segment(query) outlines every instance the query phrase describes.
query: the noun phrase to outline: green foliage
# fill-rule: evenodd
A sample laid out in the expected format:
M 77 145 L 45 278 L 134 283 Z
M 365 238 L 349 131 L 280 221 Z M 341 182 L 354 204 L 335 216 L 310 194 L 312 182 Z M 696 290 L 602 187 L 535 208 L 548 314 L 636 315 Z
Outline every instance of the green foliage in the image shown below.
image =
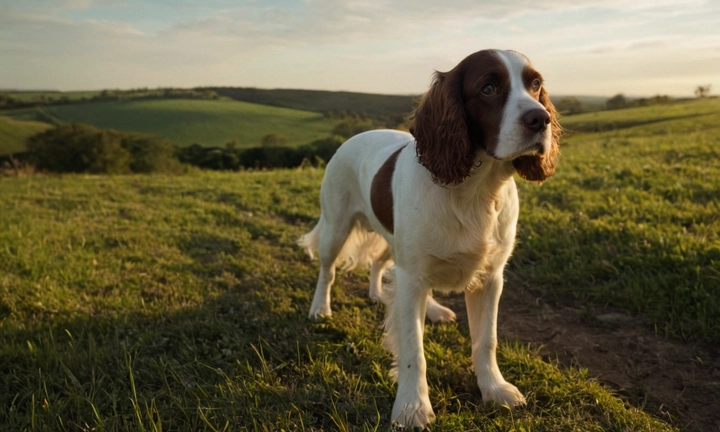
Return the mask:
M 606 105 L 607 109 L 616 109 L 623 108 L 628 106 L 628 101 L 626 97 L 622 94 L 618 94 L 607 100 Z
M 280 147 L 286 145 L 286 139 L 284 136 L 273 133 L 263 136 L 261 143 L 262 147 L 267 148 Z
M 386 126 L 372 119 L 355 116 L 353 117 L 347 117 L 342 121 L 336 125 L 332 132 L 334 135 L 344 137 L 346 139 L 363 132 Z
M 558 112 L 564 115 L 577 114 L 582 112 L 582 103 L 577 98 L 573 97 L 563 97 L 555 106 Z
M 0 178 L 0 266 L 0 422 L 6 430 L 273 430 L 388 430 L 395 387 L 386 373 L 392 361 L 380 343 L 383 308 L 367 299 L 367 272 L 339 273 L 334 290 L 334 317 L 315 324 L 306 318 L 318 269 L 295 245 L 296 238 L 313 224 L 318 214 L 318 193 L 322 170 L 239 173 L 204 172 L 186 176 L 95 176 Z M 511 412 L 496 405 L 483 405 L 471 369 L 469 334 L 464 326 L 453 324 L 425 327 L 431 401 L 438 416 L 434 431 L 558 430 L 659 431 L 672 428 L 623 403 L 581 371 L 560 369 L 519 344 L 501 342 L 499 361 L 506 377 L 526 392 L 529 406 Z
M 240 169 L 289 168 L 300 166 L 304 164 L 317 165 L 327 162 L 344 141 L 342 137 L 335 136 L 314 141 L 312 143 L 295 148 L 281 146 L 277 147 L 265 146 L 246 148 L 238 148 L 233 142 L 229 143 L 223 148 L 211 148 L 195 144 L 188 147 L 178 149 L 178 156 L 181 162 L 206 169 L 221 170 L 231 170 L 235 171 Z
M 99 130 L 86 125 L 72 124 L 57 127 L 31 137 L 27 144 L 28 151 L 27 158 L 39 169 L 58 173 L 77 172 L 120 174 L 132 172 L 177 172 L 180 168 L 173 145 L 164 139 L 125 134 L 112 130 Z

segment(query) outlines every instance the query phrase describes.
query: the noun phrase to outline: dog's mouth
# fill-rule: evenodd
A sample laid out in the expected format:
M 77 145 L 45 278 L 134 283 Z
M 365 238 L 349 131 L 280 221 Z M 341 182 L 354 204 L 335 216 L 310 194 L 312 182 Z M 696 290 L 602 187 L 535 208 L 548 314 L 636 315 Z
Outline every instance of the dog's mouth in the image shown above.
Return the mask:
M 507 161 L 516 159 L 523 156 L 532 156 L 537 155 L 542 156 L 546 151 L 546 147 L 542 141 L 538 141 L 524 147 L 523 149 L 509 156 L 504 157 L 500 157 L 493 153 L 487 152 L 491 157 L 499 161 Z

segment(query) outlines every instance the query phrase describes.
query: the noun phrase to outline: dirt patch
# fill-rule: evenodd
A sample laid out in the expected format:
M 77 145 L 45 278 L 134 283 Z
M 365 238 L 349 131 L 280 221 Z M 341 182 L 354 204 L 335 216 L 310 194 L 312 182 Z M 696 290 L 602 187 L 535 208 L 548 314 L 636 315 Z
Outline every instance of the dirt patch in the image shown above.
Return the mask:
M 552 305 L 535 292 L 516 283 L 506 283 L 501 301 L 498 323 L 499 338 L 516 338 L 538 349 L 541 356 L 548 359 L 558 359 L 562 366 L 588 368 L 590 376 L 596 378 L 629 403 L 685 431 L 720 431 L 720 352 L 718 348 L 669 340 L 654 333 L 637 319 L 620 310 L 590 310 Z M 468 322 L 462 295 L 438 299 L 457 313 L 459 322 Z

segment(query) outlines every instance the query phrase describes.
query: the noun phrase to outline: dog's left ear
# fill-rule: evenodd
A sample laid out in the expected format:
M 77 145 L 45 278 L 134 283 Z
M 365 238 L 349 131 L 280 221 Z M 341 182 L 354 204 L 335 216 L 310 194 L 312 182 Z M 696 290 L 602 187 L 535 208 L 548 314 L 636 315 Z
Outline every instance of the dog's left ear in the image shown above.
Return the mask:
M 553 175 L 558 161 L 559 153 L 559 144 L 562 133 L 562 129 L 559 123 L 557 111 L 551 102 L 548 92 L 543 88 L 540 89 L 539 101 L 545 108 L 549 114 L 551 121 L 549 126 L 551 129 L 551 146 L 549 151 L 541 155 L 525 156 L 518 157 L 513 161 L 513 165 L 521 177 L 526 180 L 541 182 Z
M 416 149 L 418 160 L 432 175 L 436 182 L 446 185 L 457 185 L 469 176 L 474 162 L 475 153 L 469 139 L 462 94 L 464 71 L 458 67 L 446 73 L 436 72 L 431 86 L 410 117 L 410 131 L 416 140 Z

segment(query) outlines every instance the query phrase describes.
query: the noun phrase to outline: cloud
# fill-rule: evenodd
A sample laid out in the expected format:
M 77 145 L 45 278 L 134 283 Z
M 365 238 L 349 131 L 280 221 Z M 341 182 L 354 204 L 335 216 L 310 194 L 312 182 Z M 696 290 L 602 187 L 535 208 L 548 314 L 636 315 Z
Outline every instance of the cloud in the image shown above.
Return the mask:
M 720 27 L 720 7 L 703 0 L 640 0 L 630 4 L 622 0 L 551 0 L 540 5 L 534 0 L 482 1 L 401 0 L 390 2 L 369 2 L 365 0 L 278 0 L 237 3 L 229 0 L 156 2 L 145 0 L 83 0 L 19 2 L 0 0 L 0 87 L 56 87 L 68 89 L 170 85 L 190 86 L 207 84 L 318 88 L 397 93 L 419 93 L 425 89 L 433 69 L 447 70 L 472 51 L 487 47 L 510 48 L 526 53 L 558 89 L 575 89 L 585 82 L 586 93 L 615 92 L 620 83 L 646 79 L 637 74 L 647 64 L 679 77 L 683 72 L 664 63 L 693 62 L 699 74 L 713 66 L 720 50 L 720 36 L 701 30 Z M 662 71 L 648 71 L 659 76 Z

